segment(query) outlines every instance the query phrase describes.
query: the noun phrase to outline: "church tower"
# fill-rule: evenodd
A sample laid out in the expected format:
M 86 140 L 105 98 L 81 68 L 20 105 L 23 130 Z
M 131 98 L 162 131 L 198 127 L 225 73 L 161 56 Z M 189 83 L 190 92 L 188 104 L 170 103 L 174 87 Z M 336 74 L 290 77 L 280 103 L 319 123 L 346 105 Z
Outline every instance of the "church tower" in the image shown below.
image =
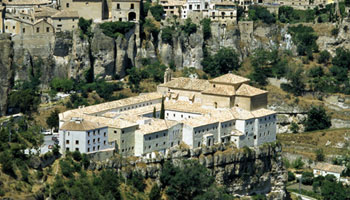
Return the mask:
M 168 67 L 165 72 L 164 75 L 164 83 L 166 83 L 170 81 L 171 81 L 172 77 L 172 70 Z

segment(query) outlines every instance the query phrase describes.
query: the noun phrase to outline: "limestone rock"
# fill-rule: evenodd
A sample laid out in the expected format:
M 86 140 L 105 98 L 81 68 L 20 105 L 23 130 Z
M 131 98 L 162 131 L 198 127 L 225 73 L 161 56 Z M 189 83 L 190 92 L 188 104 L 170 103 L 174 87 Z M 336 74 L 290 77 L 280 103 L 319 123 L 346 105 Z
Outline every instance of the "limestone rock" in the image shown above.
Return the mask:
M 0 87 L 0 116 L 6 114 L 7 108 L 7 98 L 11 85 L 11 81 L 13 72 L 12 63 L 13 54 L 12 43 L 10 35 L 6 34 L 0 34 Z

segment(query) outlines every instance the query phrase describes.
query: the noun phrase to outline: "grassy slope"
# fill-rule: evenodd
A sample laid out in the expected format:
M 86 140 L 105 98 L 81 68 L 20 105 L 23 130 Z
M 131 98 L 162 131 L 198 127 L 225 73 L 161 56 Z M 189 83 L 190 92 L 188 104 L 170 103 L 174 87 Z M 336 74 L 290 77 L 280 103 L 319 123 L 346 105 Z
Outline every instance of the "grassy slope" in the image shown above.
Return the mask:
M 308 132 L 296 134 L 278 134 L 277 139 L 282 143 L 284 152 L 288 152 L 290 153 L 302 155 L 311 159 L 315 159 L 315 155 L 314 151 L 317 149 L 322 149 L 326 155 L 340 155 L 348 152 L 347 148 L 350 144 L 344 137 L 350 137 L 350 129 L 327 129 L 329 130 L 324 130 Z M 336 144 L 340 142 L 345 144 L 344 148 L 337 148 Z M 326 144 L 329 140 L 330 144 L 326 146 Z

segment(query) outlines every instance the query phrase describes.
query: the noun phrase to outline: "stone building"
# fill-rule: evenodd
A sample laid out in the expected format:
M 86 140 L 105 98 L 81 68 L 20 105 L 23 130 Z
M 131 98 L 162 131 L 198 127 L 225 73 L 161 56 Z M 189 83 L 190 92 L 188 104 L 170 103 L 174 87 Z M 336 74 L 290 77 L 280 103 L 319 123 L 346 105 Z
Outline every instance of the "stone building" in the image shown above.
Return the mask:
M 176 16 L 181 17 L 181 12 L 182 8 L 186 3 L 186 1 L 170 0 L 161 0 L 160 3 L 163 7 L 165 14 L 166 17 Z
M 60 0 L 60 9 L 66 11 L 77 11 L 79 16 L 87 19 L 91 19 L 95 22 L 102 22 L 103 20 L 120 21 L 125 21 L 138 22 L 140 19 L 140 12 L 141 4 L 140 0 Z
M 79 15 L 77 11 L 61 11 L 59 12 L 58 12 L 51 17 L 52 19 L 52 23 L 56 31 L 56 32 L 67 31 L 71 31 L 77 28 L 78 27 Z
M 184 144 L 192 148 L 197 148 L 203 146 L 211 146 L 215 144 L 231 142 L 235 144 L 237 148 L 258 146 L 268 142 L 276 141 L 276 113 L 267 109 L 267 92 L 248 85 L 249 79 L 239 76 L 230 73 L 211 80 L 204 80 L 192 78 L 172 78 L 171 70 L 167 70 L 164 77 L 164 83 L 159 85 L 157 92 L 106 103 L 76 109 L 60 113 L 60 130 L 71 131 L 66 128 L 73 118 L 80 118 L 87 122 L 96 123 L 108 129 L 108 142 L 115 145 L 115 151 L 126 156 L 147 156 L 153 152 L 166 153 L 168 149 L 176 145 Z M 164 119 L 159 119 L 162 102 L 164 100 Z M 87 133 L 92 130 L 83 130 Z M 62 153 L 67 149 L 62 148 Z M 60 144 L 65 141 L 61 139 Z

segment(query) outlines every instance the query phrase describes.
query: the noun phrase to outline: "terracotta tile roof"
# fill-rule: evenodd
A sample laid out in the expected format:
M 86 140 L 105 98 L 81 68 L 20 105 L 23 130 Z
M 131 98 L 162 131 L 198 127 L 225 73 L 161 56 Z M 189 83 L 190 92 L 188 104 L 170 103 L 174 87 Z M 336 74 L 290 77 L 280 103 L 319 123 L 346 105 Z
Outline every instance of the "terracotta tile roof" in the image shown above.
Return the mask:
M 79 16 L 78 11 L 71 11 L 63 10 L 65 11 L 61 11 L 53 15 L 52 18 L 79 18 Z
M 207 94 L 223 95 L 226 96 L 234 96 L 235 94 L 235 90 L 234 86 L 230 85 L 215 85 L 215 87 L 212 86 L 207 89 L 203 91 L 202 92 L 202 93 Z
M 317 165 L 313 168 L 316 169 L 329 172 L 342 173 L 342 172 L 345 168 L 344 166 L 334 165 L 326 163 L 317 163 Z
M 38 8 L 35 8 L 34 11 L 34 15 L 36 18 L 45 17 L 50 17 L 54 15 L 59 12 L 59 11 L 53 8 L 47 7 L 42 7 Z
M 85 131 L 92 130 L 104 127 L 106 127 L 105 125 L 99 124 L 95 122 L 88 121 L 84 119 L 83 120 L 71 121 L 66 122 L 62 125 L 60 129 L 62 130 L 73 131 Z
M 188 90 L 200 91 L 204 90 L 209 87 L 210 87 L 210 84 L 208 80 L 191 78 L 181 77 L 172 80 L 164 84 L 158 85 L 160 86 L 172 88 Z
M 52 2 L 48 0 L 3 0 L 3 3 L 7 5 L 35 5 L 48 4 Z
M 274 111 L 263 108 L 261 109 L 260 109 L 250 112 L 257 118 L 269 115 L 276 114 L 276 112 Z
M 238 89 L 236 92 L 236 95 L 243 96 L 254 96 L 262 94 L 267 93 L 267 91 L 256 88 L 246 84 L 242 84 Z
M 150 93 L 142 95 L 127 98 L 110 102 L 108 102 L 96 105 L 86 107 L 78 109 L 74 109 L 79 111 L 80 112 L 90 114 L 91 114 L 112 109 L 130 105 L 132 105 L 144 102 L 158 99 L 160 100 L 162 97 L 162 95 L 158 93 Z
M 181 122 L 189 126 L 193 127 L 193 128 L 202 126 L 212 124 L 220 122 L 217 119 L 206 116 L 202 116 L 200 117 L 193 118 L 182 120 Z
M 250 81 L 250 79 L 240 76 L 230 73 L 223 75 L 218 77 L 211 80 L 209 81 L 212 82 L 220 83 L 231 84 L 237 84 L 246 82 Z
M 243 120 L 250 119 L 254 118 L 254 115 L 250 112 L 241 108 L 237 107 L 233 107 L 231 110 L 232 113 L 235 119 L 239 119 Z
M 140 131 L 144 134 L 149 134 L 153 133 L 167 130 L 173 126 L 179 124 L 179 122 L 166 120 L 156 119 L 152 118 L 151 122 L 147 124 L 141 125 L 139 127 Z
M 175 101 L 177 102 L 169 101 L 165 101 L 164 104 L 165 110 L 182 111 L 180 112 L 195 113 L 204 114 L 209 112 L 209 110 L 202 107 L 202 105 L 198 103 L 191 103 L 183 101 Z

